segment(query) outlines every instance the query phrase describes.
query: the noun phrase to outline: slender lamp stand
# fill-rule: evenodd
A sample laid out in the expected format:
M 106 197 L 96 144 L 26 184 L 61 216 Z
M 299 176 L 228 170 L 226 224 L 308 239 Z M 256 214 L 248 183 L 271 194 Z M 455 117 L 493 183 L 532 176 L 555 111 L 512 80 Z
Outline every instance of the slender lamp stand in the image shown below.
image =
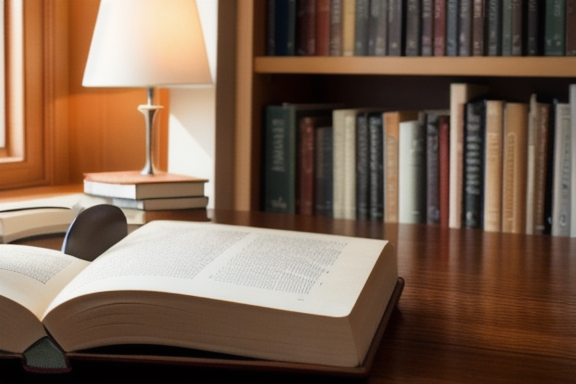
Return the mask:
M 148 102 L 147 104 L 138 106 L 138 110 L 143 114 L 145 119 L 146 139 L 146 160 L 144 168 L 141 170 L 141 174 L 146 175 L 152 175 L 156 173 L 153 161 L 153 148 L 154 126 L 155 117 L 158 110 L 163 108 L 162 106 L 152 105 L 154 94 L 154 88 L 152 87 L 147 88 Z

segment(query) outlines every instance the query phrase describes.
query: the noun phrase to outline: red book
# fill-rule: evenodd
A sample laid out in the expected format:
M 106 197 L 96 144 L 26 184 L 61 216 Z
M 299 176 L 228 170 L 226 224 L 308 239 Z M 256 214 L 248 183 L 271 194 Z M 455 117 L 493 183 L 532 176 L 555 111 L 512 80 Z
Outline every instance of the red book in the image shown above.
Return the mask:
M 445 227 L 449 227 L 449 162 L 450 128 L 449 123 L 450 119 L 449 116 L 443 115 L 438 118 L 439 135 L 438 139 L 439 145 L 439 196 L 440 220 L 440 226 Z
M 315 52 L 317 56 L 326 56 L 330 55 L 330 6 L 331 0 L 316 0 L 316 52 Z
M 446 0 L 434 0 L 434 13 L 433 17 L 434 29 L 434 56 L 445 56 L 446 52 Z

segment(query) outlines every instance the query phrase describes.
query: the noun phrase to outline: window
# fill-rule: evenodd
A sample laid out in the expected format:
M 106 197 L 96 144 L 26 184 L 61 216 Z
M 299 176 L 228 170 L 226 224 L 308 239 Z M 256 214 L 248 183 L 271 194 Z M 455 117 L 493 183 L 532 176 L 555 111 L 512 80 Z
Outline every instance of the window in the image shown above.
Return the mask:
M 50 29 L 55 19 L 52 1 L 32 0 L 0 0 L 2 3 L 3 25 L 5 62 L 3 84 L 6 108 L 2 117 L 3 126 L 0 150 L 0 189 L 50 184 L 50 179 L 47 166 L 50 161 L 46 147 L 47 138 L 51 134 L 49 120 L 45 118 L 50 115 L 47 99 L 50 95 L 50 86 L 53 76 L 47 68 L 52 56 L 54 44 L 48 44 L 48 39 L 54 39 Z

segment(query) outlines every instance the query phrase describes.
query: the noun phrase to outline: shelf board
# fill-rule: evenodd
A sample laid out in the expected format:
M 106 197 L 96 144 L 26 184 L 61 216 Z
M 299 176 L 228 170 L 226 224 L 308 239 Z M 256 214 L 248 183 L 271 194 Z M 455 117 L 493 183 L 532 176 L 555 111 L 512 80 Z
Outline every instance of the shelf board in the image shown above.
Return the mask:
M 254 58 L 254 71 L 258 74 L 326 74 L 373 75 L 461 76 L 521 77 L 576 77 L 576 57 L 318 57 L 262 57 Z

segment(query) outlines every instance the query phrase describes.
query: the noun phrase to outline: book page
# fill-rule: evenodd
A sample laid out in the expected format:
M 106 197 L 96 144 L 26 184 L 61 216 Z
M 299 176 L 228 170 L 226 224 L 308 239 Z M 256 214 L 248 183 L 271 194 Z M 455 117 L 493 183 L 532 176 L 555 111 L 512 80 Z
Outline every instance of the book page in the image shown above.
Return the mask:
M 0 248 L 0 295 L 19 303 L 40 318 L 50 303 L 65 285 L 71 281 L 89 262 L 62 253 L 58 251 L 36 247 L 20 245 L 2 244 Z
M 140 228 L 98 258 L 70 284 L 55 301 L 51 308 L 72 298 L 91 293 L 118 290 L 147 290 L 202 297 L 280 309 L 338 316 L 346 316 L 352 307 L 386 242 L 381 240 L 360 239 L 347 237 L 204 223 L 154 221 Z M 338 290 L 333 288 L 337 282 Z

